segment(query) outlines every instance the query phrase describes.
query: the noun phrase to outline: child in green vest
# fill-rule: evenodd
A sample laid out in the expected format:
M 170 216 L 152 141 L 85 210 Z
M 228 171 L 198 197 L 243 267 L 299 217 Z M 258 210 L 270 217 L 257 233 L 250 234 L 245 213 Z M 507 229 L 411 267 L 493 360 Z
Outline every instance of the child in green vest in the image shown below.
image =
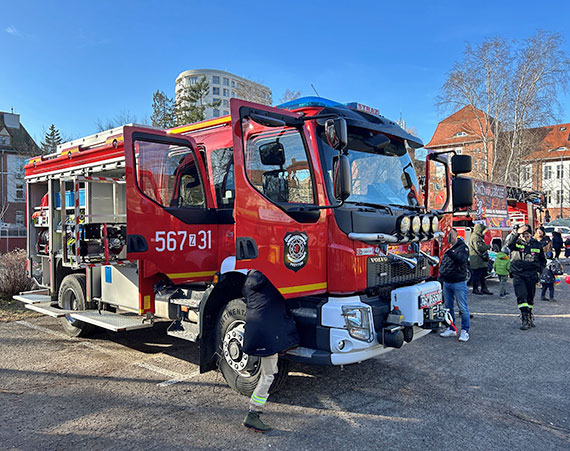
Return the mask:
M 499 298 L 503 298 L 507 295 L 506 289 L 506 285 L 510 269 L 510 260 L 508 255 L 503 252 L 499 252 L 493 264 L 494 269 L 499 278 L 500 284 L 500 289 Z

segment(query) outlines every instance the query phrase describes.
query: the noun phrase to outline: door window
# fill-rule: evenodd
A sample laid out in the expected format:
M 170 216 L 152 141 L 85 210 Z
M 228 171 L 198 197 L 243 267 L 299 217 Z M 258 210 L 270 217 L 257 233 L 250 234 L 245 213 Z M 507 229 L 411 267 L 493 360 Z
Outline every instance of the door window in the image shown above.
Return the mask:
M 199 175 L 199 171 L 194 154 L 190 148 L 182 146 L 176 146 L 163 143 L 142 141 L 135 141 L 135 147 L 137 184 L 142 193 L 155 202 L 163 207 L 192 208 L 205 208 L 205 199 L 203 185 Z
M 245 161 L 247 177 L 252 185 L 269 200 L 276 203 L 304 203 L 313 204 L 315 200 L 311 170 L 303 139 L 299 131 L 289 127 L 279 127 L 265 128 L 245 118 L 242 123 L 245 137 Z

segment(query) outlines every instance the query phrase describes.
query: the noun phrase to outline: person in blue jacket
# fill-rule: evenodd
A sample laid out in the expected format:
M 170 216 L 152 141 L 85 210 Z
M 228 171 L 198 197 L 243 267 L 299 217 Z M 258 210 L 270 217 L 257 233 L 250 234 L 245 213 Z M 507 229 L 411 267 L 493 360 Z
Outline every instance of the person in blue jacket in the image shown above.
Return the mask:
M 262 273 L 256 270 L 250 270 L 248 274 L 242 292 L 246 301 L 246 319 L 243 350 L 248 355 L 261 357 L 261 376 L 251 396 L 249 403 L 249 410 L 242 424 L 246 427 L 262 433 L 272 429 L 262 422 L 260 416 L 268 398 L 271 385 L 278 370 L 278 354 L 283 353 L 299 344 L 299 337 L 294 320 L 287 310 L 285 300 L 281 294 Z

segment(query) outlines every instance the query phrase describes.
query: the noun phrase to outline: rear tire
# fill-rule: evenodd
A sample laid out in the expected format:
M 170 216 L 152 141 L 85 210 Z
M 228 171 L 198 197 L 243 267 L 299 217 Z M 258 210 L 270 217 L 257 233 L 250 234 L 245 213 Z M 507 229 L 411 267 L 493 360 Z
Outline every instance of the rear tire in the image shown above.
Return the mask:
M 65 277 L 62 282 L 59 291 L 58 301 L 59 305 L 62 309 L 69 310 L 83 311 L 88 309 L 88 305 L 86 301 L 86 276 L 83 274 L 70 274 Z M 67 316 L 60 318 L 60 323 L 66 334 L 72 337 L 84 337 L 88 335 L 93 331 L 95 326 Z
M 243 299 L 234 299 L 228 303 L 222 311 L 218 320 L 216 336 L 217 340 L 218 364 L 224 378 L 230 387 L 241 394 L 249 397 L 253 392 L 261 376 L 260 357 L 246 355 L 242 350 L 243 342 L 243 336 L 246 314 L 246 306 Z M 269 392 L 274 393 L 282 386 L 288 376 L 289 361 L 279 358 L 278 363 L 278 371 L 270 388 Z

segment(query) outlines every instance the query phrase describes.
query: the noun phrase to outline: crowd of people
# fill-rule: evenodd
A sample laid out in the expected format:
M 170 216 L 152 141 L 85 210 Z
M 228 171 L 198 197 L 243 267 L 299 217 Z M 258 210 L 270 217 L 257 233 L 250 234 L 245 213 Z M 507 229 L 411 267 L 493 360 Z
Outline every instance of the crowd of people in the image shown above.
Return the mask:
M 504 298 L 508 295 L 507 288 L 509 278 L 511 278 L 521 320 L 520 330 L 527 330 L 535 326 L 533 311 L 536 289 L 540 282 L 542 301 L 555 301 L 554 295 L 556 276 L 564 273 L 559 258 L 564 247 L 566 258 L 570 257 L 570 238 L 563 241 L 561 234 L 554 230 L 552 239 L 547 235 L 544 227 L 538 227 L 535 234 L 527 223 L 515 227 L 505 240 L 503 248 L 498 251 L 492 266 L 499 279 L 499 298 Z M 486 279 L 490 265 L 490 255 L 491 245 L 486 243 L 484 238 L 487 228 L 484 224 L 475 224 L 468 246 L 453 228 L 449 231 L 447 238 L 450 247 L 443 257 L 440 266 L 439 276 L 443 286 L 444 303 L 451 316 L 452 324 L 440 334 L 443 338 L 458 336 L 455 324 L 455 303 L 461 314 L 461 330 L 459 340 L 465 342 L 469 340 L 470 317 L 467 296 L 468 267 L 471 271 L 472 295 L 492 295 L 486 284 Z

